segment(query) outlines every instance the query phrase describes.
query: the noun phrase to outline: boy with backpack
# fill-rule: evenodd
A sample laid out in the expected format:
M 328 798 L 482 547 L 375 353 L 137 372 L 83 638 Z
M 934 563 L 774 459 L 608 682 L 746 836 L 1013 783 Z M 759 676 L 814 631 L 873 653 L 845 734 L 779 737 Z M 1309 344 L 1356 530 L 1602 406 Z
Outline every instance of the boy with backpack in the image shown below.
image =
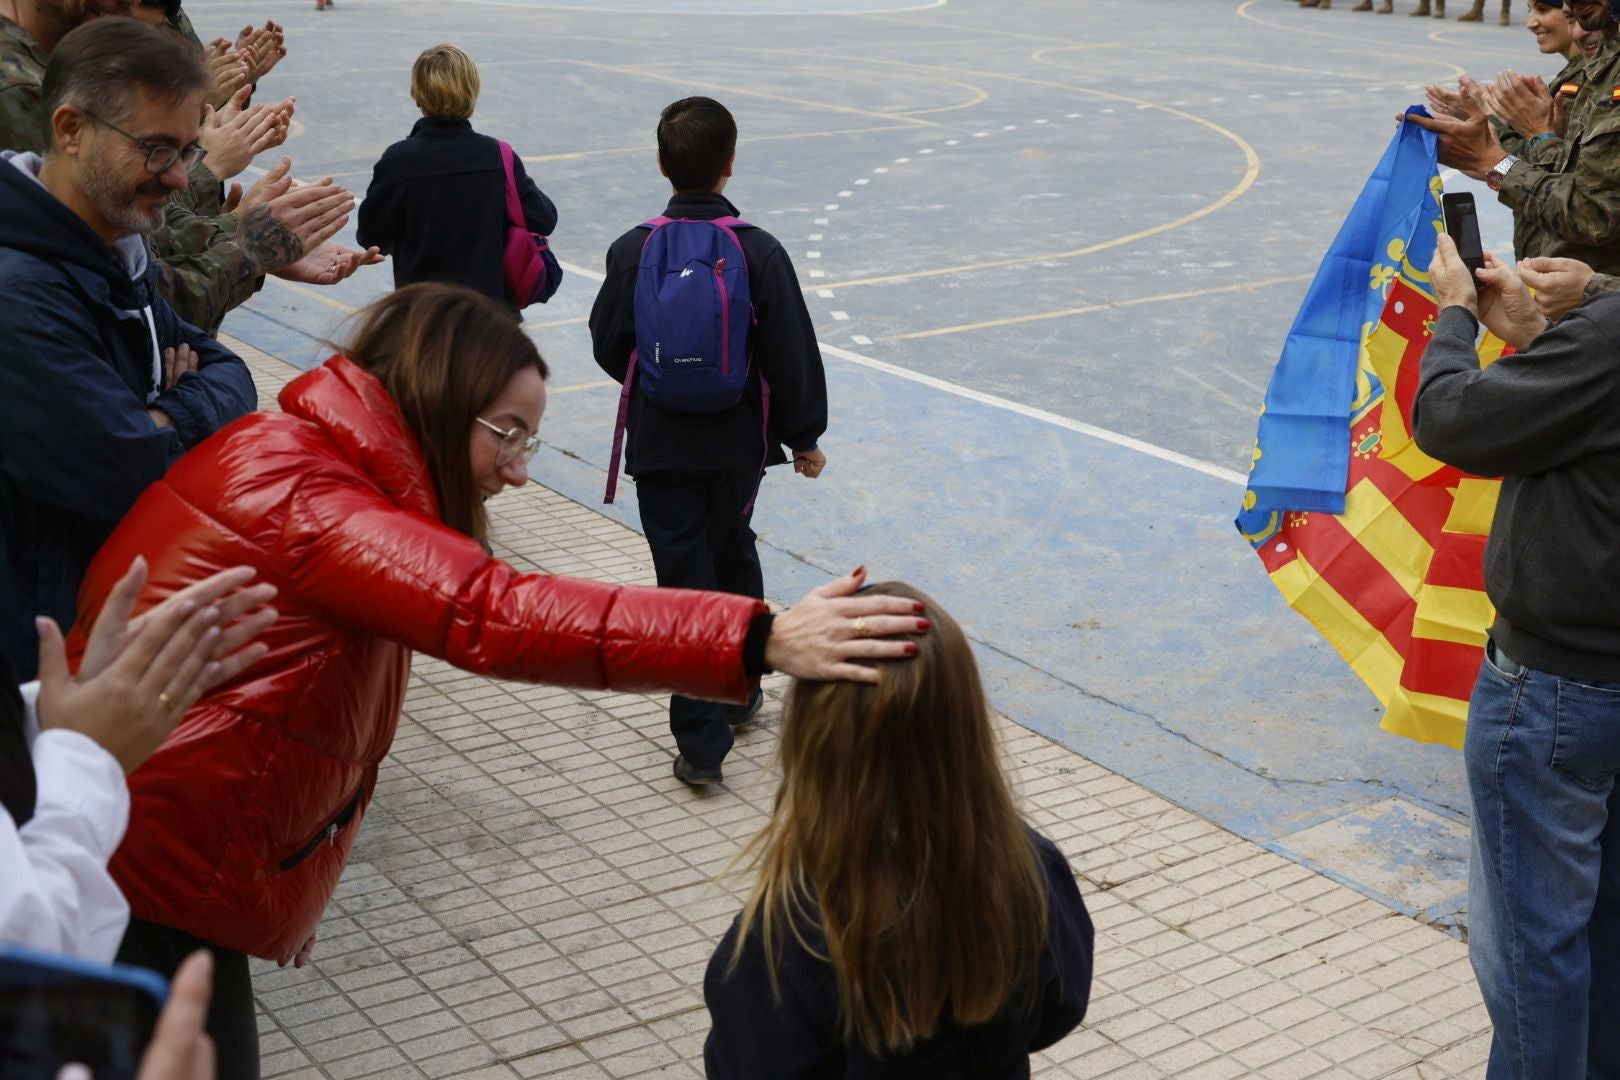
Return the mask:
M 727 109 L 712 99 L 692 96 L 664 109 L 657 130 L 659 165 L 675 191 L 662 215 L 623 234 L 608 250 L 603 281 L 589 320 L 598 366 L 623 385 L 606 501 L 614 499 L 621 442 L 627 472 L 635 478 L 640 514 L 660 586 L 711 589 L 763 598 L 762 572 L 749 519 L 765 467 L 786 463 L 789 449 L 797 473 L 815 479 L 827 461 L 817 444 L 827 425 L 826 381 L 814 330 L 789 255 L 772 235 L 741 220 L 722 192 L 733 171 L 737 125 Z M 749 721 L 760 706 L 758 691 L 749 706 L 730 706 L 675 696 L 670 703 L 670 724 L 678 749 L 673 772 L 688 785 L 719 783 L 723 759 L 733 744 L 731 728 Z

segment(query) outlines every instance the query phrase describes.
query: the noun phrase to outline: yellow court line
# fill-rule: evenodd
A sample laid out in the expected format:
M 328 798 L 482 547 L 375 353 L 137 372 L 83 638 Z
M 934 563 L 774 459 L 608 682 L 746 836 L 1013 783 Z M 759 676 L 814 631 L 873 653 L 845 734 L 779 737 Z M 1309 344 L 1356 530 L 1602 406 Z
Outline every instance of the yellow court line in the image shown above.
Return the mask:
M 990 72 L 962 71 L 971 77 L 995 79 L 1064 90 L 1128 104 L 1145 106 L 1198 124 L 1233 142 L 1245 156 L 1246 170 L 1238 183 L 1219 198 L 1199 209 L 1168 222 L 1113 239 L 1062 252 L 1045 253 L 924 270 L 840 281 L 816 281 L 816 288 L 832 289 L 907 281 L 1041 261 L 1059 261 L 1089 255 L 1170 231 L 1222 209 L 1243 195 L 1253 184 L 1260 170 L 1260 159 L 1253 146 L 1234 132 L 1209 120 L 1173 107 L 1109 92 L 1057 82 Z M 867 61 L 889 65 L 930 69 L 932 65 L 921 65 L 898 61 Z
M 1338 72 L 1320 68 L 1273 64 L 1236 58 L 1177 52 L 1177 60 L 1192 64 L 1223 64 L 1318 77 L 1323 75 L 1369 82 L 1388 82 L 1388 79 L 1363 73 Z M 1038 50 L 1029 57 L 1037 63 L 1063 70 L 1076 70 L 1043 58 L 1050 53 L 1085 49 L 1127 51 L 1159 55 L 1163 50 L 1128 45 L 1097 43 L 1071 43 Z
M 776 94 L 768 92 L 634 68 L 620 67 L 575 59 L 566 59 L 559 62 L 634 78 L 651 79 L 720 92 L 767 99 L 825 111 L 839 112 L 886 120 L 901 120 L 917 126 L 938 127 L 936 122 L 890 113 L 881 113 L 852 107 Z
M 1041 313 L 1011 317 L 888 336 L 880 339 L 886 341 L 914 340 L 1038 321 L 1048 320 L 1127 308 L 1145 304 L 1174 301 L 1234 292 L 1255 290 L 1276 285 L 1309 281 L 1313 275 L 1295 275 L 1196 290 L 1191 290 L 1069 308 Z
M 880 125 L 738 138 L 738 145 L 813 138 L 822 138 L 890 131 L 909 130 L 908 126 L 897 122 Z M 523 155 L 520 159 L 527 164 L 540 164 L 559 161 L 581 160 L 593 157 L 636 153 L 655 154 L 657 149 L 655 142 L 635 146 L 574 151 L 540 155 Z M 374 170 L 369 169 L 338 173 L 321 173 L 338 180 L 359 176 L 370 176 Z
M 315 300 L 337 310 L 350 315 L 356 313 L 359 309 L 327 296 L 314 289 L 298 283 L 288 281 L 272 275 L 267 275 L 265 281 L 273 282 L 283 288 Z
M 967 101 L 951 105 L 897 111 L 893 115 L 910 117 L 954 111 L 974 107 L 990 99 L 988 92 L 972 84 L 950 80 L 939 79 L 938 82 L 965 88 L 973 92 L 973 97 Z
M 1466 32 L 1450 28 L 1441 28 L 1432 31 L 1427 35 L 1428 39 L 1440 45 L 1453 46 L 1473 43 L 1468 43 L 1442 38 L 1443 35 Z M 1491 48 L 1486 48 L 1478 51 L 1505 57 L 1511 56 L 1520 58 L 1521 62 L 1525 57 L 1523 51 Z
M 1460 78 L 1466 74 L 1465 69 L 1447 61 L 1415 54 L 1390 50 L 1385 43 L 1376 39 L 1357 37 L 1348 37 L 1344 34 L 1304 28 L 1271 22 L 1251 14 L 1248 9 L 1260 0 L 1242 0 L 1236 11 L 1238 17 L 1268 28 L 1281 30 L 1292 35 L 1303 35 L 1328 38 L 1342 44 L 1348 42 L 1366 47 L 1380 58 L 1394 58 L 1419 62 L 1447 68 L 1455 77 Z

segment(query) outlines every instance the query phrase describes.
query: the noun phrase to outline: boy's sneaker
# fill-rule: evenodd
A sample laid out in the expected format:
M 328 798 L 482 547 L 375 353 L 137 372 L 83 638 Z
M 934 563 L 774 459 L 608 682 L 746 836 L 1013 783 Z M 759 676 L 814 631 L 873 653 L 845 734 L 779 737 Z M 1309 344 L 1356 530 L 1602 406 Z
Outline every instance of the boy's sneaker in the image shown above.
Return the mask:
M 752 723 L 757 717 L 761 710 L 763 702 L 763 694 L 761 690 L 756 688 L 750 701 L 746 706 L 734 706 L 728 707 L 728 725 L 733 729 L 737 729 Z
M 673 770 L 676 777 L 688 785 L 699 786 L 714 784 L 722 782 L 722 771 L 719 766 L 707 767 L 700 767 L 691 763 L 682 755 L 678 754 L 674 762 Z

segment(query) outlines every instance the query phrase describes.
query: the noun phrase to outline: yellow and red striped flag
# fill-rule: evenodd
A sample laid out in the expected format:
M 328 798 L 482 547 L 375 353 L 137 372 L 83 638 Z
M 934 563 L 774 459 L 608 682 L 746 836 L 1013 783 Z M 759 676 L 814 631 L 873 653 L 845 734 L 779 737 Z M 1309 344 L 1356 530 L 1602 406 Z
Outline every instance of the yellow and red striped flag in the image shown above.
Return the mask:
M 1404 124 L 1318 272 L 1278 364 L 1260 422 L 1249 488 L 1237 524 L 1286 600 L 1323 633 L 1386 707 L 1383 728 L 1417 739 L 1461 746 L 1467 706 L 1493 612 L 1483 587 L 1481 562 L 1500 481 L 1468 476 L 1423 454 L 1409 435 L 1421 355 L 1431 335 L 1436 309 L 1424 272 L 1441 225 L 1432 134 Z M 1487 364 L 1503 353 L 1502 342 L 1487 336 L 1480 358 Z M 1288 411 L 1285 423 L 1267 422 L 1278 403 Z M 1348 327 L 1346 314 L 1373 313 Z M 1331 393 L 1351 385 L 1348 401 Z M 1323 449 L 1336 437 L 1342 454 Z

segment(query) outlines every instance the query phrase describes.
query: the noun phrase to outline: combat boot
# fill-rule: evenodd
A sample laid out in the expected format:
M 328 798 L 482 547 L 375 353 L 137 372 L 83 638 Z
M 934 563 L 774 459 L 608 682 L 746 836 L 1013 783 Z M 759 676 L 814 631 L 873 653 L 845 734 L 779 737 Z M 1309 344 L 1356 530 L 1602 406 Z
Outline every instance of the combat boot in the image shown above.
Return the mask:
M 1299 0 L 1299 6 L 1303 8 L 1316 8 L 1321 6 L 1321 0 Z
M 1434 10 L 1433 14 L 1435 18 L 1445 18 L 1445 0 L 1433 0 Z
M 1385 14 L 1392 14 L 1394 10 L 1393 4 L 1393 0 L 1382 0 L 1381 6 L 1376 9 L 1376 13 Z
M 1485 0 L 1474 0 L 1472 8 L 1467 12 L 1458 17 L 1458 22 L 1482 22 L 1483 18 L 1483 10 Z
M 1419 0 L 1418 5 L 1410 14 L 1414 17 L 1425 17 L 1431 15 L 1431 9 L 1430 0 Z
M 1499 24 L 1505 26 L 1512 25 L 1511 8 L 1511 0 L 1503 0 L 1502 10 L 1499 19 Z
M 1373 10 L 1373 5 L 1372 0 L 1362 0 L 1350 10 L 1359 12 L 1362 11 L 1369 11 Z

